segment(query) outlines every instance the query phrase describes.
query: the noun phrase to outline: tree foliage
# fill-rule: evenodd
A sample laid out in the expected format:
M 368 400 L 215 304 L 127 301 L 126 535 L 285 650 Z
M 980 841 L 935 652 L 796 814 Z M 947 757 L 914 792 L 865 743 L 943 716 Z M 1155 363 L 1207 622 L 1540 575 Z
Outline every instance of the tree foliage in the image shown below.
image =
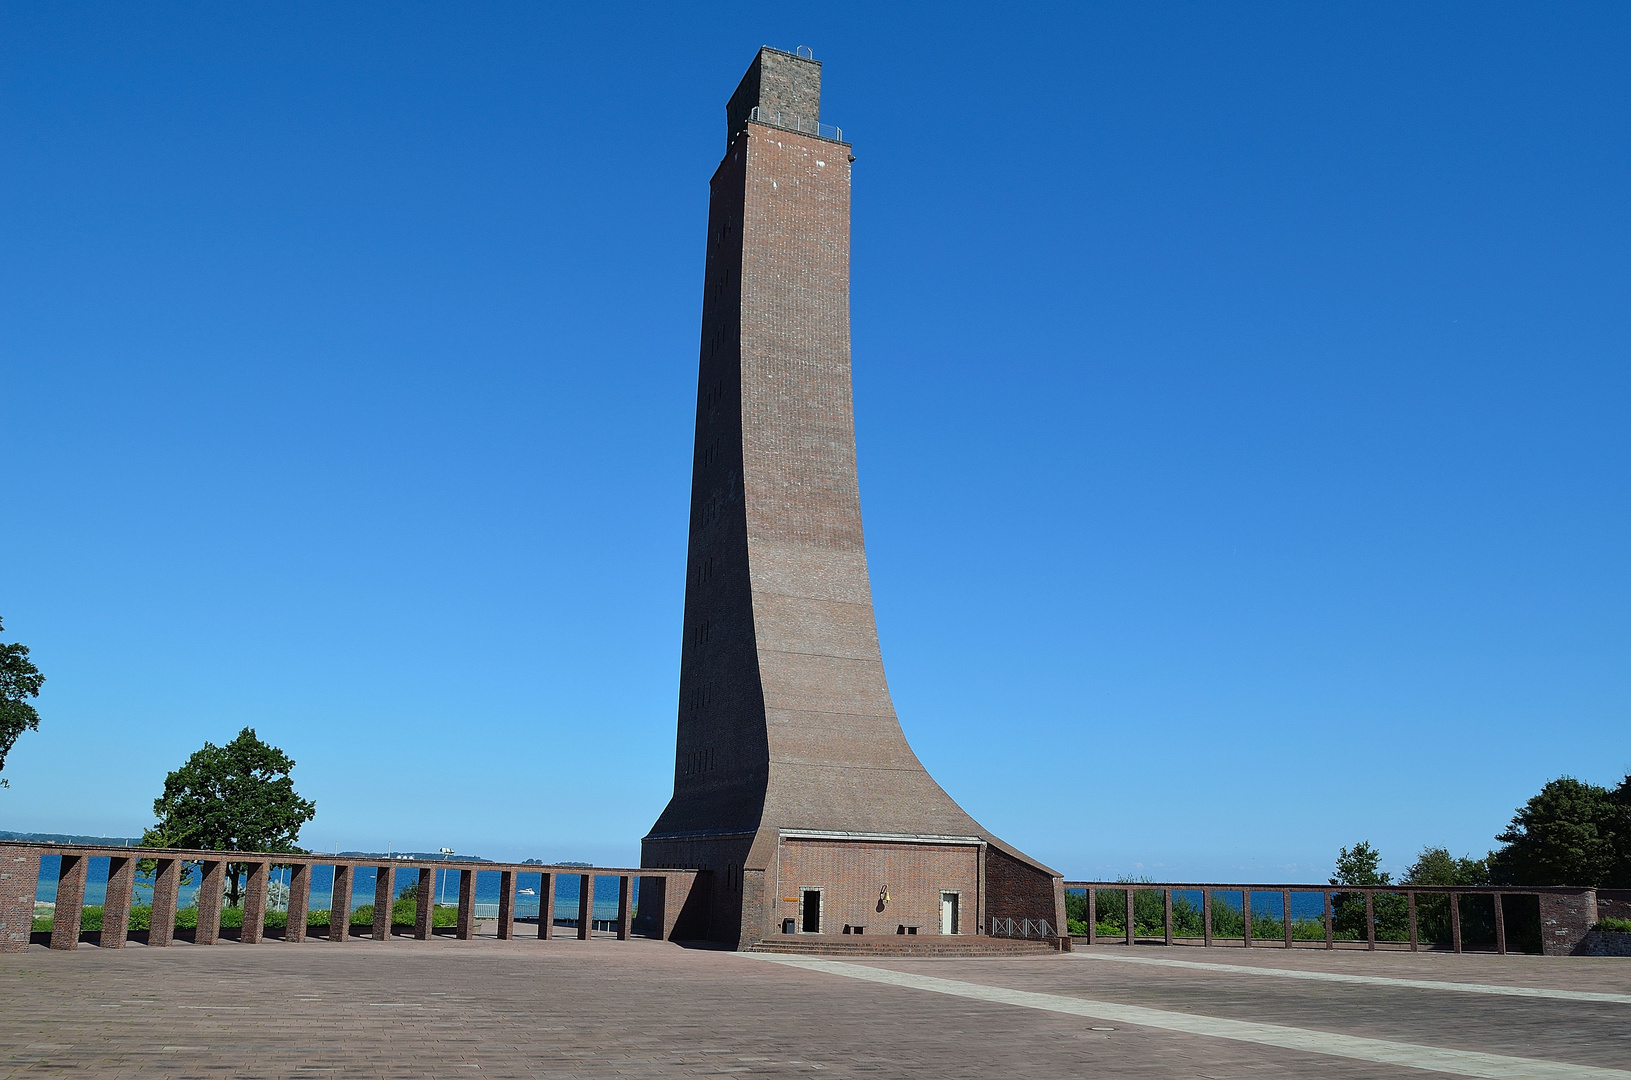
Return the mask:
M 1407 884 L 1433 886 L 1471 886 L 1489 884 L 1489 871 L 1486 859 L 1473 860 L 1470 856 L 1454 857 L 1446 847 L 1423 848 L 1405 874 L 1401 881 Z
M 1549 782 L 1517 812 L 1506 830 L 1495 839 L 1504 846 L 1489 856 L 1489 874 L 1495 884 L 1532 886 L 1565 885 L 1596 887 L 1631 887 L 1631 775 L 1614 790 L 1565 776 Z
M 30 659 L 30 648 L 19 643 L 0 644 L 0 770 L 4 769 L 6 756 L 25 730 L 38 730 L 39 718 L 38 712 L 28 699 L 38 697 L 45 678 Z M 6 786 L 6 781 L 0 779 L 0 786 Z M 4 623 L 0 622 L 0 633 Z
M 166 778 L 162 795 L 153 802 L 157 823 L 143 834 L 144 846 L 233 851 L 300 852 L 296 845 L 301 827 L 315 816 L 315 804 L 296 794 L 290 774 L 296 763 L 284 752 L 259 740 L 253 728 L 245 728 L 227 745 L 218 747 L 209 742 Z M 239 885 L 244 865 L 229 864 L 228 904 L 236 907 L 240 899 Z
M 1331 885 L 1385 886 L 1391 884 L 1391 874 L 1379 870 L 1380 854 L 1369 842 L 1361 840 L 1351 848 L 1341 847 L 1335 866 L 1335 874 L 1328 880 Z

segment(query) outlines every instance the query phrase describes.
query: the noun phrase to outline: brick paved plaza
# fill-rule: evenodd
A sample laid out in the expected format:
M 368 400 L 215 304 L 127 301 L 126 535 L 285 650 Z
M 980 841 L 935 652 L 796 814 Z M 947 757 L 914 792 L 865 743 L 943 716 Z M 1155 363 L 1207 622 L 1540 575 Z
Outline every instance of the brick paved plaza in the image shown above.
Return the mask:
M 1631 962 L 1612 959 L 1420 955 L 1101 947 L 1075 954 L 1008 959 L 879 959 L 864 964 L 690 950 L 655 941 L 477 941 L 226 944 L 50 953 L 40 947 L 0 958 L 0 1078 L 72 1071 L 100 1076 L 641 1077 L 739 1072 L 776 1075 L 1050 1076 L 1375 1077 L 1445 1075 L 1631 1078 Z

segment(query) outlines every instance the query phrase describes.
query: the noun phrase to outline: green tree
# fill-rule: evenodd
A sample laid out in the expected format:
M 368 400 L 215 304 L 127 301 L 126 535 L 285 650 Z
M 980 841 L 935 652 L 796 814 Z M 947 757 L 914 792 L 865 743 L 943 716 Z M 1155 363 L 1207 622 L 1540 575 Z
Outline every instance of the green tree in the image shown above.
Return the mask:
M 296 844 L 301 826 L 315 817 L 315 804 L 295 793 L 290 773 L 296 763 L 284 752 L 259 740 L 253 728 L 245 728 L 225 747 L 207 743 L 167 777 L 162 795 L 153 804 L 158 823 L 143 834 L 144 846 L 231 851 L 300 852 Z M 247 867 L 238 863 L 228 863 L 228 906 L 240 906 L 240 880 Z
M 1470 856 L 1454 857 L 1445 847 L 1423 848 L 1405 874 L 1401 881 L 1406 884 L 1436 886 L 1466 886 L 1483 885 L 1489 883 L 1489 871 L 1486 859 L 1474 860 Z
M 1393 884 L 1390 872 L 1380 870 L 1380 852 L 1366 841 L 1360 841 L 1351 848 L 1341 847 L 1329 885 L 1389 886 Z M 1408 937 L 1408 902 L 1402 894 L 1373 894 L 1372 909 L 1377 937 L 1381 940 L 1398 940 Z M 1365 895 L 1360 893 L 1334 893 L 1332 899 L 1333 935 L 1347 941 L 1366 938 Z
M 1623 794 L 1628 788 L 1624 781 L 1615 791 L 1566 776 L 1550 781 L 1516 813 L 1507 829 L 1495 839 L 1504 846 L 1489 855 L 1489 874 L 1494 884 L 1529 886 L 1566 885 L 1613 888 L 1627 884 L 1627 847 L 1631 845 L 1631 808 Z
M 29 658 L 30 648 L 19 643 L 0 644 L 0 771 L 4 768 L 6 756 L 25 730 L 38 730 L 39 715 L 28 699 L 38 696 L 45 678 Z M 0 778 L 0 787 L 10 786 L 8 781 Z M 0 633 L 4 623 L 0 622 Z
M 1402 880 L 1404 884 L 1447 887 L 1487 885 L 1490 880 L 1487 860 L 1453 856 L 1445 847 L 1425 847 L 1406 871 Z M 1422 940 L 1448 946 L 1452 941 L 1450 897 L 1440 894 L 1421 894 L 1417 902 L 1418 934 Z M 1464 933 L 1470 939 L 1494 938 L 1493 911 L 1486 912 L 1482 906 L 1469 904 L 1464 899 L 1460 915 Z
M 1335 873 L 1329 880 L 1330 885 L 1349 885 L 1382 886 L 1391 884 L 1391 874 L 1379 870 L 1380 854 L 1368 841 L 1360 841 L 1351 848 L 1341 847 L 1334 869 Z

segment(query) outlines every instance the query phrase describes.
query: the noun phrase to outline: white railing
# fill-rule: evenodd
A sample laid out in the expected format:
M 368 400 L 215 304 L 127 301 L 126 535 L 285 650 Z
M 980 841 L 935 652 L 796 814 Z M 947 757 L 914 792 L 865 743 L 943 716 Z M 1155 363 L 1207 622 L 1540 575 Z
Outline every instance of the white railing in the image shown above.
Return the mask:
M 841 128 L 806 119 L 797 115 L 755 106 L 750 111 L 749 116 L 750 120 L 801 133 L 814 135 L 819 138 L 842 142 L 843 136 Z
M 991 936 L 997 937 L 1044 938 L 1052 938 L 1056 933 L 1050 923 L 1044 920 L 1001 918 L 993 917 L 991 921 Z

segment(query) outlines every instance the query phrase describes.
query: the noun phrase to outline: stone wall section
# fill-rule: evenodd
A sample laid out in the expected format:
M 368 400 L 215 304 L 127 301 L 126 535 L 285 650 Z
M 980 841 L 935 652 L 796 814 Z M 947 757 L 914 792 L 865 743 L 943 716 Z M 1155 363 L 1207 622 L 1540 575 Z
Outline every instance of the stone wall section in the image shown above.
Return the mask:
M 1576 895 L 1541 894 L 1539 903 L 1543 954 L 1550 956 L 1572 955 L 1576 952 L 1598 917 L 1595 892 L 1588 892 Z

